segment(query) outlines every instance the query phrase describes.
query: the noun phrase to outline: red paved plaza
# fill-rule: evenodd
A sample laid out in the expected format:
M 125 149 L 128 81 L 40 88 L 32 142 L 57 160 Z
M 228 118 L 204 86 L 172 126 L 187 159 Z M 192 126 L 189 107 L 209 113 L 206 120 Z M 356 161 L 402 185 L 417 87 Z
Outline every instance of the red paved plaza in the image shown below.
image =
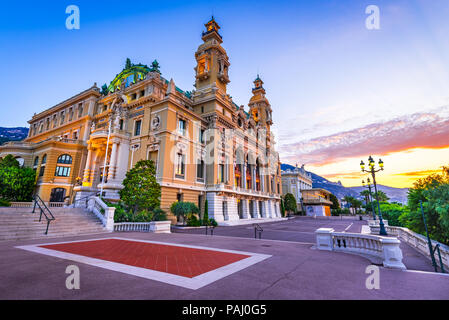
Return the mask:
M 39 246 L 44 248 L 118 263 L 168 273 L 185 277 L 192 278 L 202 274 L 219 268 L 244 259 L 250 257 L 246 255 L 210 250 L 199 249 L 177 246 L 150 243 L 117 239 L 104 239 L 91 241 L 77 242 Z

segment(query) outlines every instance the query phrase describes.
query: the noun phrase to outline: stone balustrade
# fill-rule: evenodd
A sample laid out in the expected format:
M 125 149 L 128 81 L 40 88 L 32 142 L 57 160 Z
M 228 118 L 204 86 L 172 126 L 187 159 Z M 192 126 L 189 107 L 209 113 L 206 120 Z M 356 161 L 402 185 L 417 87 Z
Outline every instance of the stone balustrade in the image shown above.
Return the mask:
M 10 205 L 11 208 L 30 208 L 34 206 L 34 202 L 11 202 Z M 48 208 L 61 207 L 61 208 L 65 206 L 65 202 L 45 202 Z
M 140 223 L 134 222 L 124 222 L 122 223 L 115 223 L 114 226 L 114 231 L 119 232 L 149 232 L 150 230 L 150 222 L 144 222 Z
M 93 212 L 102 222 L 104 227 L 109 231 L 114 231 L 114 221 L 115 207 L 109 207 L 98 197 L 93 197 L 89 199 L 88 204 L 88 210 L 89 212 Z
M 424 236 L 419 234 L 412 231 L 407 228 L 391 226 L 386 226 L 385 228 L 389 236 L 394 236 L 403 241 L 418 251 L 423 254 L 430 260 L 431 260 L 427 238 Z M 440 250 L 442 261 L 445 267 L 445 268 L 449 269 L 449 247 L 440 243 Z M 379 226 L 370 226 L 370 230 L 371 234 L 379 234 Z M 438 254 L 439 253 L 435 252 L 435 258 L 438 265 L 439 265 L 439 259 Z M 439 242 L 431 240 L 433 249 Z
M 330 228 L 321 228 L 316 231 L 316 248 L 319 250 L 323 250 L 350 253 L 360 255 L 365 257 L 375 264 L 383 264 L 384 267 L 398 269 L 406 269 L 405 265 L 402 262 L 403 255 L 400 247 L 400 241 L 396 238 L 354 233 L 334 232 L 334 229 Z
M 375 220 L 371 219 L 369 220 L 368 221 L 368 226 L 376 226 L 380 227 L 379 226 L 380 221 L 377 219 Z M 385 227 L 389 225 L 388 222 L 388 220 L 383 219 L 383 222 Z
M 154 221 L 150 222 L 130 222 L 114 223 L 114 231 L 119 232 L 142 232 L 165 233 L 171 233 L 170 226 L 171 228 L 171 221 Z

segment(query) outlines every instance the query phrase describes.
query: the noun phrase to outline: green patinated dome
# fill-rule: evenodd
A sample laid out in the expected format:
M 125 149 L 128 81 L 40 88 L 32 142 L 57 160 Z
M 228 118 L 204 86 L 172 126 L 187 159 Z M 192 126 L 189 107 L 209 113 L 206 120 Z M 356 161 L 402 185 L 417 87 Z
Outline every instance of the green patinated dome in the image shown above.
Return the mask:
M 108 87 L 106 84 L 102 87 L 102 93 L 106 95 L 107 94 L 114 91 L 119 90 L 124 86 L 127 87 L 135 83 L 140 80 L 144 79 L 148 72 L 159 72 L 159 63 L 155 60 L 152 64 L 151 68 L 146 65 L 140 64 L 133 64 L 129 58 L 126 61 L 125 68 L 113 79 Z

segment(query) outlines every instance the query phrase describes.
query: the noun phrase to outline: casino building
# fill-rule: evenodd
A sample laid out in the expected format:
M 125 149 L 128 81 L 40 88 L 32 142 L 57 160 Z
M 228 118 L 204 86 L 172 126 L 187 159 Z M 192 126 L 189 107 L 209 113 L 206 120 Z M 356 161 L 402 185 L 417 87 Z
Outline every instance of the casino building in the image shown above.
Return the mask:
M 0 158 L 12 153 L 26 165 L 36 169 L 37 192 L 45 201 L 56 202 L 66 201 L 70 203 L 103 190 L 104 198 L 117 201 L 127 171 L 143 158 L 153 160 L 157 168 L 157 178 L 162 188 L 161 207 L 170 214 L 169 209 L 174 201 L 187 201 L 196 203 L 203 212 L 207 198 L 209 217 L 222 224 L 251 219 L 280 217 L 280 197 L 282 190 L 279 156 L 275 149 L 274 137 L 270 129 L 272 124 L 272 110 L 261 79 L 257 76 L 247 110 L 233 101 L 227 90 L 227 85 L 230 81 L 228 73 L 230 64 L 217 23 L 213 17 L 206 25 L 206 29 L 202 34 L 202 42 L 195 53 L 195 90 L 184 91 L 177 87 L 173 79 L 165 79 L 156 60 L 150 65 L 134 64 L 128 59 L 125 67 L 111 82 L 100 89 L 96 85 L 32 117 L 28 138 L 21 142 L 12 142 L 0 147 Z

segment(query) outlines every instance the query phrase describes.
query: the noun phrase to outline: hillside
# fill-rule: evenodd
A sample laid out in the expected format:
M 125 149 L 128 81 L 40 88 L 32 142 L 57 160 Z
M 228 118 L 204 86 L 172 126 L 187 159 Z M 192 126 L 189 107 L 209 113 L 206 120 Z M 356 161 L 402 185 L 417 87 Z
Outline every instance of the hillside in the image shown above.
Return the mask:
M 361 186 L 357 187 L 345 187 L 340 183 L 332 182 L 312 172 L 308 172 L 312 175 L 313 185 L 314 188 L 322 188 L 327 190 L 334 194 L 337 198 L 341 199 L 347 196 L 351 196 L 356 198 L 360 198 L 360 192 L 366 189 Z M 396 188 L 382 185 L 378 185 L 378 190 L 385 192 L 390 199 L 390 201 L 394 201 L 402 203 L 407 203 L 407 188 Z M 282 170 L 290 169 L 293 170 L 294 168 L 293 166 L 286 164 L 282 164 L 281 167 Z
M 28 131 L 29 129 L 24 127 L 20 127 L 10 128 L 0 127 L 0 145 L 1 145 L 6 142 L 11 141 L 20 141 L 24 139 L 28 136 Z

